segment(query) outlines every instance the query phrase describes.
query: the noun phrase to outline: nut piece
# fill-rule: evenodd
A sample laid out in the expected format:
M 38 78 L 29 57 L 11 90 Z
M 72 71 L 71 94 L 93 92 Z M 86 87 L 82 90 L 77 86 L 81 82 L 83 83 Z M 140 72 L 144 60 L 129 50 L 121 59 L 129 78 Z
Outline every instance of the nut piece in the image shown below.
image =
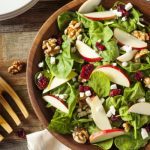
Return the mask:
M 145 87 L 146 87 L 150 89 L 150 77 L 146 77 L 145 79 L 144 77 L 144 81 Z
M 59 47 L 61 46 L 57 45 L 57 39 L 53 38 L 50 38 L 50 39 L 43 41 L 42 49 L 44 50 L 45 56 L 53 56 L 59 53 L 60 53 L 61 48 Z
M 123 127 L 125 131 L 125 132 L 129 132 L 130 128 L 130 125 L 126 122 L 127 123 L 123 123 Z
M 74 141 L 76 141 L 78 143 L 82 144 L 86 143 L 89 138 L 89 134 L 88 133 L 85 129 L 81 128 L 75 128 L 75 129 L 72 134 Z
M 147 33 L 140 31 L 134 30 L 136 31 L 131 32 L 133 33 L 131 34 L 140 40 L 144 41 L 148 41 L 149 39 L 149 35 Z
M 76 40 L 79 35 L 83 32 L 83 29 L 81 23 L 74 20 L 72 20 L 67 28 L 65 29 L 64 34 L 67 35 L 69 35 L 67 36 L 73 40 Z
M 134 58 L 135 62 L 138 62 L 142 56 L 147 55 L 145 54 L 149 54 L 149 50 L 148 49 L 144 49 L 142 50 L 137 53 L 136 54 Z
M 22 71 L 25 65 L 25 62 L 21 61 L 14 61 L 12 65 L 12 67 L 11 65 L 8 69 L 8 72 L 12 74 L 16 74 Z

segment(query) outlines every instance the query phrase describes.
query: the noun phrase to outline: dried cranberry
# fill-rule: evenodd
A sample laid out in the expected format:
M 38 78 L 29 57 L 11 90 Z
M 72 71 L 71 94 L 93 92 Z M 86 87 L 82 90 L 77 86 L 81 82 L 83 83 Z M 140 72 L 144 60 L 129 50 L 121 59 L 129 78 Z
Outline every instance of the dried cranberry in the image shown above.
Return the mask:
M 84 86 L 84 92 L 90 90 L 92 89 L 88 86 Z
M 144 75 L 142 71 L 139 71 L 135 73 L 134 78 L 134 79 L 138 81 L 142 81 L 144 77 Z
M 147 124 L 145 127 L 146 131 L 149 132 L 150 132 L 150 124 Z
M 129 16 L 129 12 L 125 10 L 125 5 L 121 4 L 117 5 L 117 11 L 121 12 L 122 14 L 122 16 L 127 17 Z
M 125 9 L 125 5 L 121 4 L 118 4 L 117 6 L 117 10 L 120 11 Z
M 113 89 L 111 90 L 109 95 L 112 97 L 116 96 L 121 94 L 121 89 Z
M 63 44 L 62 43 L 63 41 L 61 36 L 58 36 L 57 39 L 57 43 L 59 46 Z
M 92 64 L 88 64 L 84 66 L 83 66 L 81 71 L 80 76 L 82 79 L 89 79 L 89 78 L 91 74 L 94 69 L 94 65 Z
M 119 121 L 120 119 L 120 117 L 118 116 L 112 115 L 110 119 L 112 122 Z
M 98 42 L 96 42 L 96 46 L 98 50 L 103 51 L 107 48 L 102 44 Z
M 36 83 L 39 89 L 42 90 L 46 88 L 49 82 L 48 78 L 44 77 L 46 76 L 41 76 L 38 80 L 37 78 L 37 83 Z
M 84 86 L 83 85 L 79 85 L 79 92 L 84 92 Z
M 19 128 L 21 129 L 18 129 L 17 134 L 18 137 L 25 139 L 26 137 L 26 133 L 24 129 L 23 128 Z

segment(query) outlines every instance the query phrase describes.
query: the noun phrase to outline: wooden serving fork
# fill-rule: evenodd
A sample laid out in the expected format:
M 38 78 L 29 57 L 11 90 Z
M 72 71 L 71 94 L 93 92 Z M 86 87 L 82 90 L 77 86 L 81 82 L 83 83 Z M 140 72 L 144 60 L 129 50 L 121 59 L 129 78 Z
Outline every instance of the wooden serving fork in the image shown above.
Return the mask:
M 21 122 L 19 118 L 12 108 L 2 94 L 4 93 L 2 92 L 7 92 L 12 98 L 24 116 L 26 119 L 29 115 L 29 114 L 27 110 L 21 100 L 15 92 L 6 81 L 5 82 L 1 76 L 0 79 L 0 102 L 3 107 L 4 107 L 7 112 L 11 117 L 13 119 L 17 126 L 20 125 Z M 7 133 L 10 133 L 14 130 L 11 127 L 4 118 L 0 115 L 0 125 L 5 129 Z M 4 138 L 0 133 L 0 140 L 1 142 Z

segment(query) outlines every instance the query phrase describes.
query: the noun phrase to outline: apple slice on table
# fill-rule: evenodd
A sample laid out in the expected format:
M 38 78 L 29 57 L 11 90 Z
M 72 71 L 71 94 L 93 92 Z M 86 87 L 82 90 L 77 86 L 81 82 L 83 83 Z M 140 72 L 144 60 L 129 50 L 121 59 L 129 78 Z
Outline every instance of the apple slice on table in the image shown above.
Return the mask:
M 97 132 L 92 134 L 89 139 L 90 139 L 90 143 L 95 143 L 103 141 L 114 138 L 115 137 L 117 137 L 125 134 L 124 130 L 116 128 L 111 129 L 99 131 Z
M 95 12 L 84 14 L 84 16 L 90 19 L 98 21 L 103 20 L 110 20 L 116 18 L 116 16 L 113 11 L 103 11 L 101 12 Z
M 53 95 L 46 95 L 42 97 L 44 98 L 43 99 L 47 102 L 49 103 L 54 107 L 65 113 L 68 113 L 69 111 L 67 106 L 65 102 L 61 99 Z
M 55 88 L 56 88 L 61 85 L 67 82 L 77 76 L 77 73 L 73 71 L 68 75 L 68 77 L 64 79 L 62 78 L 54 77 L 54 78 L 44 90 L 43 93 L 44 94 Z
M 92 116 L 93 119 L 97 127 L 102 130 L 108 129 L 112 129 L 110 122 L 103 107 L 102 102 L 98 97 L 99 96 L 94 96 L 96 97 L 88 98 L 87 97 L 86 101 L 90 107 L 91 108 Z
M 140 40 L 128 33 L 120 29 L 116 28 L 114 31 L 114 36 L 117 40 L 119 44 L 120 43 L 122 45 L 127 45 L 132 47 L 133 49 L 140 50 L 147 48 L 148 44 L 145 42 Z
M 137 52 L 137 50 L 133 50 L 131 51 L 126 53 L 118 57 L 117 60 L 121 61 L 122 62 L 126 62 L 132 60 Z
M 80 13 L 88 13 L 94 11 L 96 7 L 100 4 L 101 0 L 88 0 L 82 4 L 78 11 Z
M 150 115 L 150 103 L 144 102 L 140 103 L 137 103 L 131 106 L 128 111 L 134 113 L 145 115 Z
M 118 67 L 110 65 L 102 65 L 104 66 L 100 66 L 95 69 L 95 71 L 100 71 L 107 75 L 109 77 L 110 81 L 122 86 L 129 87 L 130 87 L 130 83 L 129 79 L 122 70 L 121 71 Z
M 77 40 L 76 43 L 76 47 L 79 52 L 79 53 L 83 58 L 85 60 L 89 62 L 94 62 L 102 60 L 102 59 L 97 52 L 87 45 L 81 41 L 79 40 Z

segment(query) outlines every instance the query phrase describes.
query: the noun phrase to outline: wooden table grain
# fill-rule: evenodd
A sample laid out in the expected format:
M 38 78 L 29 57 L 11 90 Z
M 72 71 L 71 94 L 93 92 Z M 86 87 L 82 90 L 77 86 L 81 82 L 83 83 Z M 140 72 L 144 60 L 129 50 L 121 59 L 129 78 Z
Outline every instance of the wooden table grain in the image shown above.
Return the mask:
M 43 129 L 42 123 L 40 123 L 35 114 L 31 106 L 27 92 L 26 79 L 26 72 L 15 75 L 12 75 L 7 72 L 8 67 L 9 67 L 14 60 L 16 60 L 20 59 L 26 61 L 28 56 L 28 53 L 32 44 L 33 39 L 34 39 L 37 32 L 41 26 L 52 13 L 70 0 L 63 0 L 41 0 L 32 8 L 23 14 L 15 18 L 0 22 L 0 76 L 2 76 L 14 89 L 18 94 L 26 106 L 28 110 L 30 115 L 28 119 L 26 121 L 19 110 L 15 110 L 19 116 L 22 122 L 22 124 L 18 127 L 16 127 L 16 126 L 9 116 L 8 116 L 6 112 L 2 111 L 2 115 L 4 115 L 6 119 L 12 127 L 13 127 L 14 131 L 12 134 L 8 135 L 5 131 L 0 128 L 0 133 L 1 133 L 6 137 L 4 141 L 0 143 L 0 150 L 27 150 L 27 144 L 25 139 L 19 138 L 16 134 L 19 128 L 23 128 L 26 132 L 28 134 L 33 132 L 38 131 Z M 12 107 L 15 108 L 15 106 L 12 102 Z

